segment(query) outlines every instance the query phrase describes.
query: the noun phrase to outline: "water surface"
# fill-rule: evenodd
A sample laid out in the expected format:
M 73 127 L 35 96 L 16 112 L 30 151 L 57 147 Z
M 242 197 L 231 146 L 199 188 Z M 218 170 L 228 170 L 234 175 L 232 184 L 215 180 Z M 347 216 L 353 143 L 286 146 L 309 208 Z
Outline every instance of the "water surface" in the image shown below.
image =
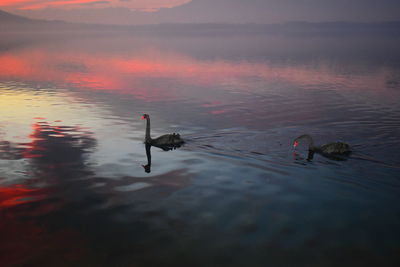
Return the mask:
M 0 40 L 0 256 L 4 265 L 55 266 L 337 266 L 399 266 L 400 238 L 400 158 L 398 154 L 400 147 L 400 41 L 397 37 L 351 36 L 290 36 L 286 35 L 168 36 L 87 34 L 67 36 L 35 36 L 6 34 Z M 309 162 L 305 146 L 293 152 L 292 139 L 304 133 L 313 135 L 317 143 L 341 140 L 353 145 L 354 153 L 343 161 L 336 161 L 317 155 Z M 187 141 L 183 147 L 170 151 L 151 147 L 152 165 L 146 172 L 147 161 L 144 137 L 145 123 L 139 119 L 143 113 L 151 114 L 152 136 L 178 131 Z

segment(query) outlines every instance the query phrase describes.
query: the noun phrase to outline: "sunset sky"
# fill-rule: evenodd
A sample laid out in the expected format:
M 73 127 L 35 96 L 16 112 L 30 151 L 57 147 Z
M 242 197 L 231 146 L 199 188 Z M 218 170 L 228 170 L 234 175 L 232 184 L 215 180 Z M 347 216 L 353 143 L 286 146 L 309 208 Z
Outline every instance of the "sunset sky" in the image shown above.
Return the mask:
M 0 9 L 33 18 L 48 19 L 57 19 L 76 22 L 119 24 L 170 23 L 254 23 L 273 23 L 291 21 L 309 21 L 313 22 L 324 21 L 358 21 L 365 22 L 378 21 L 399 20 L 400 8 L 400 1 L 395 0 L 271 0 L 1 0 Z
M 184 4 L 185 3 L 190 2 L 190 0 L 4 0 L 0 2 L 0 6 L 8 7 L 13 9 L 26 10 L 39 10 L 51 8 L 64 9 L 62 10 L 73 9 L 102 8 L 116 8 L 120 7 L 149 12 L 153 12 L 161 8 L 169 8 Z

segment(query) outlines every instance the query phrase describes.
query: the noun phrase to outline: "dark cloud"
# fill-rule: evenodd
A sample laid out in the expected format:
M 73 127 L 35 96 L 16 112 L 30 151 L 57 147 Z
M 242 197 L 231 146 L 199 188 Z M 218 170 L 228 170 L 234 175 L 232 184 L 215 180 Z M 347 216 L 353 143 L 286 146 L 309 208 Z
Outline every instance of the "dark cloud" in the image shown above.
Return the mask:
M 108 4 L 111 2 L 109 1 L 96 1 L 94 2 L 83 3 L 79 5 L 87 6 L 101 4 Z

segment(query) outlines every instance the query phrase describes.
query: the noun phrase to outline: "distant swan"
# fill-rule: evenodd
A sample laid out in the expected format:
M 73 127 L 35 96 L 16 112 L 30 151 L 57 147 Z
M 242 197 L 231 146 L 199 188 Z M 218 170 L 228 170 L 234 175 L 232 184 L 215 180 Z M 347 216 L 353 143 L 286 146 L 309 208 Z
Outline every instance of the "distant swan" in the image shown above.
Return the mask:
M 153 139 L 151 138 L 150 133 L 150 116 L 147 114 L 143 114 L 141 118 L 142 120 L 146 119 L 146 126 L 145 143 L 154 146 L 161 148 L 165 150 L 170 150 L 171 148 L 178 147 L 184 143 L 184 141 L 180 136 L 180 135 L 175 133 L 163 135 L 157 138 Z
M 341 159 L 334 156 L 348 155 L 352 152 L 349 145 L 347 143 L 339 142 L 329 143 L 319 146 L 314 145 L 314 141 L 312 137 L 309 135 L 302 135 L 294 139 L 293 145 L 295 149 L 297 145 L 298 145 L 300 141 L 304 140 L 304 141 L 308 142 L 308 148 L 310 152 L 309 157 L 309 159 L 312 158 L 313 154 L 316 153 L 322 154 L 323 156 L 330 157 L 334 159 Z

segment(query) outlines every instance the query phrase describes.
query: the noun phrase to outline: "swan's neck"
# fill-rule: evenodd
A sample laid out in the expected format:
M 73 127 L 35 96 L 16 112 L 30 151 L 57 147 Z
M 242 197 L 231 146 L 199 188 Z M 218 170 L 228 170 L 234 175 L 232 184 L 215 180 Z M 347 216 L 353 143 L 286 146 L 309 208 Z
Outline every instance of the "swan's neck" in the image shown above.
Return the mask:
M 308 141 L 309 149 L 310 150 L 315 150 L 319 148 L 314 145 L 314 141 L 312 137 L 309 135 L 303 135 L 301 136 L 297 139 L 302 139 L 306 141 L 307 143 Z
M 148 116 L 146 119 L 146 129 L 145 140 L 146 142 L 150 142 L 151 141 L 150 132 L 150 119 Z

